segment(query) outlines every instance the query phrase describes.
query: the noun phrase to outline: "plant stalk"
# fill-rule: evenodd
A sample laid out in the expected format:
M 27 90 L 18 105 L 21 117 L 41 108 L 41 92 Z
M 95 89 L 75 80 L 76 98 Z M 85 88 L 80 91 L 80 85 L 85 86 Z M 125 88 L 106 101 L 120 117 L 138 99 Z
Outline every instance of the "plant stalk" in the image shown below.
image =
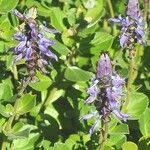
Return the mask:
M 123 111 L 126 112 L 127 110 L 127 108 L 130 102 L 132 90 L 132 85 L 134 81 L 135 77 L 135 64 L 134 60 L 135 56 L 135 50 L 133 49 L 131 50 L 129 50 L 129 73 L 127 87 L 127 95 L 126 100 L 123 107 Z
M 113 6 L 111 0 L 107 0 L 107 2 L 109 9 L 111 17 L 114 18 L 115 16 L 114 9 L 113 11 Z M 117 33 L 116 25 L 114 23 L 113 28 L 113 35 L 116 35 Z
M 103 129 L 102 130 L 99 138 L 100 144 L 99 150 L 104 150 L 105 144 L 107 140 L 108 132 L 108 125 L 109 121 L 107 120 L 107 116 L 106 119 L 105 117 L 106 121 L 102 120 L 103 122 Z M 102 141 L 101 139 L 102 137 Z

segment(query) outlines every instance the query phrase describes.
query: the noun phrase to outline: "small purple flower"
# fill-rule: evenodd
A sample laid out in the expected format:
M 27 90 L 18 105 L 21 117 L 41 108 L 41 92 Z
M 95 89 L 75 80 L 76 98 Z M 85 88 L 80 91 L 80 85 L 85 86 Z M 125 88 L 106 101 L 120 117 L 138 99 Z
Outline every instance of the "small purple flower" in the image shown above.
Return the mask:
M 89 95 L 89 96 L 85 102 L 86 104 L 90 104 L 94 103 L 96 107 L 96 111 L 90 113 L 86 115 L 81 117 L 80 119 L 85 120 L 91 119 L 93 117 L 97 118 L 94 124 L 91 128 L 90 130 L 90 134 L 93 134 L 96 129 L 98 126 L 101 120 L 106 121 L 105 118 L 108 117 L 110 118 L 111 113 L 113 115 L 114 115 L 120 120 L 126 121 L 128 117 L 128 115 L 123 113 L 120 111 L 121 107 L 121 101 L 124 97 L 123 89 L 125 82 L 117 73 L 112 70 L 112 66 L 111 61 L 108 55 L 109 54 L 103 53 L 100 57 L 97 67 L 97 75 L 95 79 L 92 79 L 92 83 L 91 87 L 87 90 L 87 92 Z
M 139 4 L 138 0 L 130 0 L 128 1 L 127 10 L 127 17 L 121 17 L 121 15 L 120 14 L 118 18 L 111 18 L 110 21 L 112 22 L 121 24 L 122 28 L 121 31 L 120 40 L 120 44 L 122 48 L 127 48 L 132 49 L 134 47 L 134 43 L 138 42 L 139 44 L 146 45 L 145 36 L 144 26 L 143 23 L 143 19 L 140 13 Z
M 15 39 L 19 41 L 19 44 L 14 48 L 14 52 L 17 56 L 14 60 L 13 64 L 20 60 L 24 58 L 27 63 L 27 68 L 28 66 L 29 75 L 33 77 L 35 74 L 35 70 L 38 69 L 45 73 L 45 65 L 48 65 L 48 58 L 58 61 L 58 57 L 53 53 L 49 50 L 49 47 L 56 43 L 45 36 L 46 32 L 53 33 L 58 33 L 58 31 L 51 29 L 46 28 L 48 27 L 42 26 L 42 27 L 37 24 L 39 23 L 35 20 L 34 16 L 36 16 L 36 14 L 28 14 L 32 12 L 35 13 L 37 13 L 36 12 L 35 8 L 31 8 L 29 11 L 29 13 L 25 15 L 22 14 L 16 10 L 13 11 L 14 15 L 16 15 L 17 16 L 19 20 L 23 21 L 25 24 L 24 28 L 19 30 L 14 36 L 14 40 Z M 30 75 L 31 71 L 32 73 L 32 75 Z

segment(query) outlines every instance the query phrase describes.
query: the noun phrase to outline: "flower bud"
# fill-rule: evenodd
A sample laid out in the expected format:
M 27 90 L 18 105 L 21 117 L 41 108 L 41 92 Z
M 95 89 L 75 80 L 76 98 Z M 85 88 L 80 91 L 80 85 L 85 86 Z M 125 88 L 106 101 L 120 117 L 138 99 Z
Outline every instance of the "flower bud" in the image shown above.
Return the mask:
M 100 57 L 100 58 L 98 62 L 97 69 L 97 79 L 99 79 L 105 84 L 109 84 L 109 81 L 112 75 L 112 66 L 111 61 L 108 55 L 109 54 L 103 53 Z

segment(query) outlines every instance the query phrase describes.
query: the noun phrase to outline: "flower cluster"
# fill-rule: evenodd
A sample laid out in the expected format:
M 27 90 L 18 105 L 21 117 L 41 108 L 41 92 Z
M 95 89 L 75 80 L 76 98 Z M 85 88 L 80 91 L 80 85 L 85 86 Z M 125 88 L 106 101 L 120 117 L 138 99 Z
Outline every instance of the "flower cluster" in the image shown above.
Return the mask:
M 14 40 L 15 39 L 19 41 L 19 44 L 14 48 L 14 52 L 17 56 L 14 60 L 13 64 L 14 63 L 15 63 L 23 58 L 26 60 L 28 69 L 29 75 L 32 79 L 33 76 L 35 76 L 35 70 L 38 69 L 43 72 L 46 73 L 47 73 L 46 68 L 45 70 L 45 65 L 48 65 L 48 58 L 53 59 L 57 61 L 58 59 L 56 55 L 49 50 L 49 46 L 53 45 L 54 43 L 55 42 L 45 37 L 45 33 L 47 32 L 52 33 L 57 33 L 58 31 L 50 29 L 44 26 L 40 27 L 36 20 L 35 19 L 36 14 L 36 10 L 35 8 L 31 8 L 29 11 L 30 13 L 31 11 L 31 9 L 35 13 L 24 15 L 22 14 L 16 10 L 13 11 L 14 15 L 15 15 L 19 18 L 18 19 L 24 22 L 24 27 L 19 30 L 14 36 Z
M 92 126 L 90 130 L 90 134 L 94 134 L 93 133 L 98 126 L 100 122 L 101 119 L 103 119 L 105 123 L 106 119 L 105 121 L 106 116 L 107 118 L 112 114 L 113 114 L 120 120 L 126 121 L 126 120 L 128 117 L 128 115 L 121 112 L 120 110 L 121 104 L 121 100 L 124 95 L 123 92 L 123 87 L 125 83 L 124 79 L 121 78 L 117 73 L 113 72 L 112 67 L 111 61 L 109 57 L 106 53 L 105 53 L 101 55 L 97 66 L 97 75 L 95 79 L 92 79 L 92 85 L 87 91 L 88 94 L 90 95 L 85 102 L 87 104 L 95 103 L 96 109 L 97 110 L 86 115 L 81 117 L 81 119 L 86 120 L 87 120 L 93 117 L 96 117 L 96 121 L 94 125 Z
M 145 36 L 144 26 L 143 23 L 143 19 L 140 13 L 139 7 L 139 3 L 138 0 L 129 0 L 127 7 L 127 15 L 126 17 L 122 17 L 120 14 L 118 18 L 111 18 L 110 21 L 121 24 L 122 28 L 121 31 L 120 40 L 120 44 L 122 48 L 126 48 L 133 49 L 134 45 L 134 43 L 138 43 L 137 42 L 143 45 L 146 45 Z

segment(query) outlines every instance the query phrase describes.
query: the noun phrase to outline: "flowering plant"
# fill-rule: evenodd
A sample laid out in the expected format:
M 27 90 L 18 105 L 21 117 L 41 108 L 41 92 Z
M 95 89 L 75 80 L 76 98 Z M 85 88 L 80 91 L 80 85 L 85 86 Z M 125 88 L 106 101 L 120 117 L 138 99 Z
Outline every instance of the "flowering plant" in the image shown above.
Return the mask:
M 34 150 L 38 149 L 43 150 L 110 150 L 149 150 L 150 144 L 149 138 L 150 134 L 149 122 L 150 110 L 149 106 L 150 76 L 149 58 L 150 54 L 149 30 L 150 14 L 150 0 L 66 0 L 0 0 L 0 95 L 0 137 L 1 141 L 0 146 L 2 150 Z

